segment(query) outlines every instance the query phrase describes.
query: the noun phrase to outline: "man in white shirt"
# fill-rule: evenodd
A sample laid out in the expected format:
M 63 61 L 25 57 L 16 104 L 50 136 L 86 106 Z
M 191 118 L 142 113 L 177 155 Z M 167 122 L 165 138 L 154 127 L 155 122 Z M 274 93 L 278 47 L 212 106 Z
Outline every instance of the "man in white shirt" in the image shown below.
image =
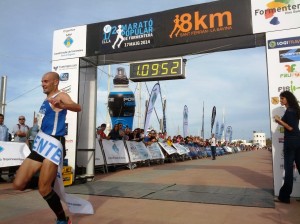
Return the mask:
M 215 160 L 216 158 L 216 141 L 215 136 L 213 133 L 212 136 L 210 140 L 211 149 L 212 155 L 212 160 Z

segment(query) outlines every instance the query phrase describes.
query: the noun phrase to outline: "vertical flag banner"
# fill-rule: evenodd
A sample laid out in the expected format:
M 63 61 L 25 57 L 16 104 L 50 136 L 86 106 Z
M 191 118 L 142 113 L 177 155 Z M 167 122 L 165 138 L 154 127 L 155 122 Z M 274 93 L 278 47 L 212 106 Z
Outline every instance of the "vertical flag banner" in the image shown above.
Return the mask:
M 233 132 L 231 127 L 231 130 L 229 138 L 229 142 L 233 141 L 232 140 L 232 138 Z
M 228 141 L 230 142 L 230 139 L 229 141 L 231 133 L 232 132 L 232 128 L 233 127 L 229 126 L 226 128 L 225 137 L 225 141 Z
M 202 127 L 201 132 L 201 136 L 204 140 L 204 101 L 203 103 L 203 108 L 202 121 Z
M 153 88 L 151 92 L 149 100 L 147 106 L 146 110 L 147 110 L 145 118 L 144 130 L 146 134 L 148 127 L 149 129 L 149 124 L 151 116 L 152 113 L 154 109 L 154 105 L 158 96 L 159 93 L 160 95 L 160 87 L 159 83 L 156 83 Z
M 215 130 L 215 135 L 216 139 L 219 139 L 219 123 L 217 120 Z
M 214 125 L 216 114 L 216 107 L 214 106 L 212 110 L 211 124 L 211 132 L 212 134 L 212 130 Z
M 188 135 L 188 108 L 185 104 L 183 112 L 183 137 L 187 137 Z
M 219 135 L 219 139 L 222 140 L 223 133 L 224 129 L 224 125 L 225 127 L 224 123 L 222 123 L 220 129 Z

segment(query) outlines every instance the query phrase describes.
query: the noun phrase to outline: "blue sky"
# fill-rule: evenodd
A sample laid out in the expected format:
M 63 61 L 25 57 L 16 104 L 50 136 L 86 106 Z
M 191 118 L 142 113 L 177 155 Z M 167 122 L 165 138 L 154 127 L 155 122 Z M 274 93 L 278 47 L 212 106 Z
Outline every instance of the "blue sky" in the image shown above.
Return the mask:
M 150 1 L 142 0 L 88 0 L 84 1 L 78 0 L 68 1 L 62 0 L 58 1 L 34 0 L 27 1 L 15 0 L 0 0 L 0 26 L 1 30 L 0 41 L 0 76 L 7 75 L 7 87 L 5 117 L 5 123 L 11 131 L 20 114 L 27 117 L 26 123 L 31 127 L 33 118 L 33 112 L 38 110 L 42 101 L 45 97 L 40 86 L 40 81 L 43 74 L 51 69 L 53 32 L 58 29 L 118 19 L 162 11 L 174 8 L 203 3 L 208 1 L 187 0 L 183 1 L 175 0 L 154 0 Z M 265 132 L 268 137 L 270 132 L 267 77 L 265 47 L 247 49 L 201 55 L 182 55 L 187 59 L 186 74 L 186 80 L 161 81 L 162 95 L 167 99 L 167 130 L 170 135 L 182 134 L 182 117 L 184 105 L 189 107 L 189 133 L 193 135 L 199 135 L 201 129 L 203 101 L 205 106 L 205 136 L 209 137 L 211 112 L 214 105 L 217 109 L 217 115 L 216 120 L 222 121 L 222 110 L 225 114 L 226 126 L 233 126 L 233 138 L 251 139 L 253 130 Z M 106 117 L 107 87 L 107 77 L 108 65 L 98 68 L 98 86 L 97 125 L 104 122 Z M 116 67 L 124 66 L 128 73 L 129 64 L 111 65 L 112 76 L 116 74 Z M 156 106 L 158 116 L 162 117 L 161 103 L 158 99 Z M 158 123 L 154 113 L 151 120 L 152 126 L 158 130 Z M 148 98 L 146 88 L 144 83 L 143 88 L 143 100 Z M 151 90 L 155 82 L 147 82 L 148 89 Z M 130 88 L 134 91 L 137 83 L 130 83 Z

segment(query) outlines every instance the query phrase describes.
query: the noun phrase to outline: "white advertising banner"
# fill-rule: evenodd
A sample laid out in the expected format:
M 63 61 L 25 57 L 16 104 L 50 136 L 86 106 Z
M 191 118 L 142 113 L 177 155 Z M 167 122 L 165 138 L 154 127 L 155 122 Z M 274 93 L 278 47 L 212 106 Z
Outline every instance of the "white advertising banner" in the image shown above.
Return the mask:
M 102 140 L 102 143 L 104 151 L 107 164 L 116 164 L 129 163 L 129 158 L 124 144 L 122 140 L 116 140 L 118 141 L 110 140 Z
M 174 147 L 170 146 L 165 142 L 159 142 L 160 145 L 167 153 L 169 155 L 176 153 L 177 153 L 177 151 Z
M 87 26 L 85 25 L 83 26 L 73 27 L 54 31 L 53 42 L 53 49 L 52 60 L 59 60 L 71 58 L 77 58 L 86 56 L 86 40 Z
M 147 147 L 150 153 L 151 157 L 151 159 L 163 159 L 165 158 L 158 143 L 156 142 L 148 146 Z
M 186 147 L 185 146 L 178 144 L 180 143 L 173 143 L 173 145 L 176 149 L 178 154 L 181 155 L 189 153 L 191 151 Z
M 22 164 L 22 163 L 25 159 L 30 153 L 30 151 L 27 145 L 28 144 L 23 143 L 11 142 L 6 142 L 0 141 L 0 167 L 4 167 L 17 166 Z
M 264 33 L 270 31 L 277 31 L 285 29 L 296 28 L 300 27 L 300 0 L 251 0 L 252 13 L 253 33 Z
M 150 159 L 151 159 L 151 157 L 150 153 L 143 142 L 127 141 L 126 141 L 128 152 L 130 157 L 130 161 L 133 162 L 144 161 Z
M 270 117 L 272 137 L 273 174 L 274 178 L 275 195 L 278 195 L 283 182 L 284 173 L 283 146 L 284 131 L 283 127 L 277 124 L 273 119 L 275 115 L 283 116 L 285 109 L 280 104 L 279 94 L 283 91 L 291 91 L 300 100 L 300 59 L 299 55 L 300 49 L 300 29 L 290 29 L 290 30 L 271 32 L 266 34 L 267 59 L 268 73 L 270 112 Z M 296 197 L 300 197 L 300 177 L 295 168 L 294 177 L 294 186 L 292 196 Z
M 74 102 L 78 103 L 78 96 L 79 74 L 79 58 L 69 59 L 57 61 L 53 61 L 52 66 L 53 70 L 59 74 L 60 81 L 59 86 L 59 90 L 68 93 Z M 70 111 L 68 111 L 66 119 L 66 131 L 65 135 L 66 141 L 66 151 L 67 149 L 66 159 L 68 159 L 68 165 L 72 167 L 75 171 L 76 157 L 76 153 L 77 131 L 77 117 L 78 113 Z
M 96 147 L 95 152 L 95 166 L 98 166 L 106 164 L 104 163 L 104 159 L 102 151 L 100 145 L 99 141 L 96 137 L 95 142 Z

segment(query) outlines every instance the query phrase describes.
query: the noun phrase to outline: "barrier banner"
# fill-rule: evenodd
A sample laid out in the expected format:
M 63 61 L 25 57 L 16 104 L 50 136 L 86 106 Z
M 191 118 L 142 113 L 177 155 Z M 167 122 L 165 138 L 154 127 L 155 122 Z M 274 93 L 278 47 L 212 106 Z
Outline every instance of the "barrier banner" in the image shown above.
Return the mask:
M 186 154 L 190 152 L 190 150 L 184 146 L 179 144 L 180 143 L 173 143 L 173 145 L 176 149 L 178 154 L 181 155 Z
M 130 157 L 131 162 L 145 161 L 146 160 L 151 159 L 151 156 L 149 151 L 143 142 L 127 141 L 126 142 L 127 146 L 129 155 Z
M 158 143 L 152 143 L 151 145 L 147 146 L 148 149 L 151 155 L 152 159 L 163 159 L 165 158 Z
M 173 147 L 168 145 L 167 143 L 163 142 L 159 142 L 159 144 L 167 153 L 169 155 L 176 153 L 177 153 L 176 149 Z
M 30 153 L 30 151 L 27 145 L 28 144 L 16 142 L 6 142 L 0 141 L 0 167 L 4 167 L 17 166 L 22 164 L 22 163 L 25 159 Z
M 102 151 L 100 145 L 99 141 L 96 137 L 95 141 L 96 140 L 95 146 L 96 144 L 95 155 L 95 166 L 104 165 L 105 163 L 104 164 L 104 159 Z
M 108 165 L 109 164 L 128 163 L 129 163 L 129 158 L 124 144 L 122 140 L 116 140 L 118 141 L 110 140 L 102 140 L 102 143 L 106 159 Z

